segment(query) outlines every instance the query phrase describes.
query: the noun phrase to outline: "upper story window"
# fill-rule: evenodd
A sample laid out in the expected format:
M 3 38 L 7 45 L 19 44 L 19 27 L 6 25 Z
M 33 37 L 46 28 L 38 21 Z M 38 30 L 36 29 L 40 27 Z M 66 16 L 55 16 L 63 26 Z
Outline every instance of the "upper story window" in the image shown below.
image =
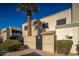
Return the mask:
M 57 21 L 57 25 L 67 24 L 66 23 L 66 18 L 58 20 Z
M 27 30 L 27 26 L 24 26 L 24 30 Z
M 48 28 L 48 23 L 44 23 L 42 24 L 43 28 Z

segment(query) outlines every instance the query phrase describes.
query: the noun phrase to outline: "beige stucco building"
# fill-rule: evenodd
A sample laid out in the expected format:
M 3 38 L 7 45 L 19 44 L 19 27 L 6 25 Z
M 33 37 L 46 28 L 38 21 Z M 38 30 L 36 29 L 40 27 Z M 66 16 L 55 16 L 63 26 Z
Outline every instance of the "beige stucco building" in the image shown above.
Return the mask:
M 64 40 L 62 39 L 72 40 L 73 41 L 73 45 L 71 51 L 71 53 L 77 53 L 76 50 L 76 44 L 78 43 L 79 39 L 79 4 L 72 4 L 72 7 L 69 9 L 67 9 L 63 11 L 59 12 L 55 14 L 50 15 L 46 17 L 40 19 L 41 21 L 47 23 L 48 24 L 48 28 L 46 28 L 46 32 L 49 31 L 55 31 L 55 34 L 57 38 L 57 40 Z M 24 43 L 29 45 L 33 47 L 35 50 L 35 45 L 37 44 L 34 44 L 35 42 L 36 41 L 32 39 L 35 39 L 36 34 L 37 36 L 37 31 L 35 29 L 33 25 L 33 22 L 36 20 L 33 20 L 32 23 L 32 35 L 30 40 L 29 40 L 28 40 L 27 36 L 28 38 L 27 32 L 27 28 L 26 30 L 27 26 L 27 23 L 22 24 L 22 32 L 24 39 Z M 48 49 L 48 50 L 45 50 L 51 52 L 50 50 L 53 50 L 53 48 L 49 48 L 49 49 L 48 48 L 48 47 L 52 47 L 53 42 L 51 45 L 46 48 L 44 48 L 45 46 L 42 48 L 45 49 L 43 50 Z M 50 37 L 47 38 L 50 40 L 47 40 L 51 42 L 50 39 L 51 38 L 53 37 L 48 38 Z M 32 42 L 33 44 L 31 45 Z M 28 42 L 30 41 L 30 43 Z M 29 37 L 30 39 L 30 36 Z M 35 38 L 32 38 L 33 37 Z

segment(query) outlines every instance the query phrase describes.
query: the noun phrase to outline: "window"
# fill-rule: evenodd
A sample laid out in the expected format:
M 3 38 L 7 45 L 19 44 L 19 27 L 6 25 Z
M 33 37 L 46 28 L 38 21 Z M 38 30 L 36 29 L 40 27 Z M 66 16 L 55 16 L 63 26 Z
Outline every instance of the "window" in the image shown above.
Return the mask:
M 43 28 L 48 28 L 48 23 L 44 23 L 42 24 Z
M 66 18 L 58 20 L 57 21 L 57 25 L 67 24 L 66 23 Z
M 66 34 L 66 39 L 72 39 L 74 37 L 67 35 Z
M 24 30 L 27 30 L 27 26 L 26 27 L 25 25 Z

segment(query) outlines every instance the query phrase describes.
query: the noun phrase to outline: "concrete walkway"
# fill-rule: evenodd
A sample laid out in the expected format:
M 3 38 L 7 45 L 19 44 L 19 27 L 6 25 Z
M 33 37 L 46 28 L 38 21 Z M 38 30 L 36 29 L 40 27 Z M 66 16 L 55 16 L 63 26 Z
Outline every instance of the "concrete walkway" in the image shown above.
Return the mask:
M 12 52 L 7 53 L 3 56 L 56 56 L 56 54 L 51 53 L 39 50 L 29 49 L 24 49 L 26 50 Z M 60 56 L 62 56 L 61 54 Z

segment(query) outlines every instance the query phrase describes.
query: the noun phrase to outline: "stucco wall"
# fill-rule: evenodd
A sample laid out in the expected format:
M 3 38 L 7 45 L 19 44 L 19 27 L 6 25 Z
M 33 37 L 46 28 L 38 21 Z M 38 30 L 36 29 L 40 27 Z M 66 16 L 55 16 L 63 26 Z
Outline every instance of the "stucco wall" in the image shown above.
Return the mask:
M 7 40 L 7 29 L 5 28 L 1 30 L 1 34 L 3 41 Z
M 78 27 L 61 28 L 61 29 L 57 29 L 55 28 L 57 25 L 56 25 L 56 20 L 63 19 L 63 18 L 66 18 L 66 24 L 71 24 L 72 21 L 74 23 L 74 22 L 78 22 L 79 19 L 78 19 L 78 16 L 79 16 L 78 14 L 79 14 L 78 10 L 79 8 L 78 8 L 78 5 L 76 4 L 73 5 L 72 11 L 71 11 L 71 8 L 57 13 L 40 19 L 42 22 L 44 21 L 48 23 L 49 26 L 49 28 L 46 29 L 46 31 L 56 30 L 56 35 L 57 35 L 57 38 L 59 41 L 60 39 L 66 39 L 66 35 L 69 35 L 73 37 L 71 40 L 73 40 L 74 43 L 73 44 L 71 51 L 72 53 L 76 53 L 76 44 L 77 44 L 79 38 L 79 28 Z M 22 33 L 24 38 L 26 38 L 27 35 L 27 31 L 24 31 L 24 26 L 28 24 L 26 23 L 22 25 Z M 34 29 L 34 26 L 32 26 L 32 36 L 34 35 L 35 36 L 37 34 L 37 31 Z M 47 48 L 47 46 L 44 46 L 44 48 L 46 48 L 46 49 L 50 49 L 50 52 L 52 48 L 51 48 L 51 46 L 49 47 L 49 45 L 48 46 L 49 48 Z M 26 43 L 26 39 L 25 39 L 25 43 Z M 31 46 L 29 42 L 28 45 L 30 45 Z M 45 41 L 47 40 L 47 38 L 45 38 L 46 40 Z M 33 21 L 32 21 L 32 24 L 33 24 Z M 71 13 L 71 12 L 73 12 Z M 47 37 L 49 37 L 47 36 Z M 44 40 L 43 41 L 44 42 Z M 50 39 L 51 40 L 51 39 Z M 53 43 L 52 43 L 53 44 Z
M 54 38 L 55 38 L 53 34 L 51 35 L 44 35 L 41 37 L 43 38 L 42 41 L 43 39 L 42 44 L 43 51 L 45 51 L 49 52 L 54 53 Z
M 52 15 L 45 17 L 41 19 L 39 19 L 43 22 L 44 21 L 48 23 L 49 27 L 47 30 L 48 31 L 55 30 L 55 26 L 58 26 L 56 24 L 57 22 L 56 21 L 61 19 L 66 18 L 66 24 L 70 24 L 71 22 L 71 9 L 67 9 L 67 10 L 62 11 Z
M 27 23 L 23 23 L 25 24 L 22 24 L 22 35 L 23 37 L 28 36 L 28 31 L 23 29 L 25 28 L 24 27 L 29 25 Z M 34 27 L 33 22 L 37 19 L 31 21 L 31 23 L 32 32 L 32 36 L 38 35 L 37 34 L 37 30 L 35 30 L 35 25 Z
M 28 45 L 29 48 L 36 49 L 36 37 L 34 36 L 25 36 L 24 39 L 24 44 Z
M 58 26 L 56 24 L 56 20 L 57 20 L 61 19 L 66 18 L 67 25 L 68 24 L 72 23 L 71 22 L 71 9 L 67 9 L 67 10 L 62 11 L 52 15 L 45 17 L 40 19 L 43 23 L 44 21 L 48 23 L 49 28 L 46 29 L 46 31 L 48 31 L 55 30 L 55 26 Z M 37 19 L 33 19 L 35 20 L 32 20 L 32 35 L 36 35 L 37 33 L 37 31 L 35 29 L 33 25 L 33 22 Z M 24 31 L 24 26 L 28 25 L 26 24 L 28 23 L 24 23 L 22 26 L 22 31 L 23 35 L 27 36 L 25 35 L 27 35 L 27 31 Z
M 56 29 L 57 40 L 59 40 L 66 39 L 66 35 L 71 36 L 72 36 L 72 39 L 71 40 L 73 41 L 73 45 L 71 51 L 71 53 L 76 53 L 76 44 L 78 43 L 79 39 L 79 27 L 68 27 L 70 28 L 66 28 Z
M 79 22 L 79 3 L 73 3 L 72 6 L 72 23 L 76 23 Z
M 23 23 L 25 24 L 22 24 L 22 36 L 25 38 L 27 35 L 27 30 L 24 30 L 24 27 L 27 26 L 27 23 Z
M 49 31 L 46 35 L 42 35 L 42 50 L 45 51 L 49 52 L 54 53 L 54 45 L 55 35 L 54 31 L 51 35 L 50 33 L 52 32 L 49 33 Z M 36 49 L 36 36 L 25 36 L 24 39 L 24 44 L 28 45 L 29 48 Z M 48 34 L 49 34 L 49 35 L 48 36 Z

